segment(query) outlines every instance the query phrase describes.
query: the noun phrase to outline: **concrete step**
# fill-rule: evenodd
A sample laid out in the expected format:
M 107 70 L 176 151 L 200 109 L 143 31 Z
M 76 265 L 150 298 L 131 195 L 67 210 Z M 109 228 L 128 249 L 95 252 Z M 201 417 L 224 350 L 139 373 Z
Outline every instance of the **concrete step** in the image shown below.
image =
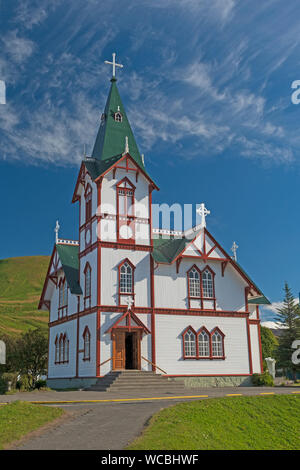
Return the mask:
M 127 390 L 129 391 L 158 390 L 159 392 L 170 391 L 183 391 L 185 387 L 183 383 L 165 377 L 152 371 L 126 370 L 124 371 L 113 371 L 109 373 L 103 378 L 99 378 L 95 384 L 87 389 L 93 391 L 123 391 Z

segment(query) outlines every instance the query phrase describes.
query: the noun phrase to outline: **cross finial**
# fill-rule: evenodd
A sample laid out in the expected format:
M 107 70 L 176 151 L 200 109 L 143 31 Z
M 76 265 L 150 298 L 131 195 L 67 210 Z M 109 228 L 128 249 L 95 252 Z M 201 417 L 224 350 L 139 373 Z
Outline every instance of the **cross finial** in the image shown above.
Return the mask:
M 56 235 L 55 236 L 55 242 L 57 245 L 58 241 L 58 234 L 60 227 L 58 220 L 57 219 L 55 228 L 54 230 Z
M 232 247 L 231 248 L 232 254 L 233 252 L 233 257 L 231 258 L 235 259 L 233 260 L 237 262 L 237 252 L 238 246 L 234 240 Z
M 199 208 L 198 208 L 196 212 L 198 213 L 201 218 L 201 220 L 200 224 L 201 228 L 205 228 L 206 226 L 206 216 L 210 214 L 210 211 L 206 208 L 204 203 L 201 203 Z
M 123 65 L 121 64 L 116 63 L 115 59 L 116 55 L 116 53 L 113 53 L 112 55 L 113 59 L 112 62 L 108 61 L 103 62 L 106 64 L 112 65 L 113 67 L 113 72 L 112 77 L 115 78 L 116 72 L 116 67 L 124 68 L 123 67 Z
M 127 310 L 130 310 L 134 302 L 133 298 L 131 297 L 130 297 L 126 299 L 126 303 L 128 306 Z

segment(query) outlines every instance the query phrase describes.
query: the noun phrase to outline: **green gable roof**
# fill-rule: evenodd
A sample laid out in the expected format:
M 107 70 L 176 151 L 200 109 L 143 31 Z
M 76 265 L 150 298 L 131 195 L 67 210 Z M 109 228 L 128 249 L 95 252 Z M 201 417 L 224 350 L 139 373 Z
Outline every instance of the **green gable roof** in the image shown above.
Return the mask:
M 189 240 L 185 238 L 181 238 L 167 239 L 159 238 L 157 239 L 153 239 L 153 251 L 152 255 L 154 260 L 159 263 L 166 263 L 171 264 L 176 257 L 184 248 L 186 244 Z
M 81 295 L 82 291 L 79 282 L 79 260 L 78 256 L 79 252 L 79 246 L 73 245 L 67 245 L 57 244 L 56 247 L 62 266 L 69 287 L 72 294 Z
M 106 161 L 118 155 L 121 156 L 125 150 L 125 138 L 128 137 L 129 153 L 142 169 L 145 170 L 134 136 L 118 91 L 115 78 L 111 78 L 111 86 L 105 108 L 104 115 L 104 119 L 102 119 L 93 150 L 92 154 L 92 158 L 102 161 Z M 118 110 L 118 106 L 120 112 L 122 115 L 122 122 L 115 121 L 114 116 Z

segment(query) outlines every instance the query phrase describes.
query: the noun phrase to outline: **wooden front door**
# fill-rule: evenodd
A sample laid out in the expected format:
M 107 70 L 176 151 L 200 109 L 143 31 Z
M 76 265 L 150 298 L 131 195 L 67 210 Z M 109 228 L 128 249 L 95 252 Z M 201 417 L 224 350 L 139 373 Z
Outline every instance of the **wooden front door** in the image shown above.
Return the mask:
M 116 329 L 113 335 L 113 370 L 128 369 L 141 369 L 141 350 L 140 346 L 141 338 L 141 331 L 124 331 Z
M 116 370 L 121 369 L 125 369 L 125 331 L 117 331 L 117 329 L 114 333 L 113 348 L 113 369 Z

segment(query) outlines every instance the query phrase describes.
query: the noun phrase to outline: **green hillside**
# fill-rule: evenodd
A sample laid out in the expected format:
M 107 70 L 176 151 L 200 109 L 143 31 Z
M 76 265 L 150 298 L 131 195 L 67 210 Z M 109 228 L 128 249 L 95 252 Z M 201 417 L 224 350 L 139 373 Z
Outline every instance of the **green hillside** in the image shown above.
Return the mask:
M 39 300 L 47 270 L 50 258 L 47 256 L 31 256 L 0 260 L 0 333 L 15 335 L 36 327 L 41 326 L 47 329 L 48 316 L 48 312 L 37 310 Z

